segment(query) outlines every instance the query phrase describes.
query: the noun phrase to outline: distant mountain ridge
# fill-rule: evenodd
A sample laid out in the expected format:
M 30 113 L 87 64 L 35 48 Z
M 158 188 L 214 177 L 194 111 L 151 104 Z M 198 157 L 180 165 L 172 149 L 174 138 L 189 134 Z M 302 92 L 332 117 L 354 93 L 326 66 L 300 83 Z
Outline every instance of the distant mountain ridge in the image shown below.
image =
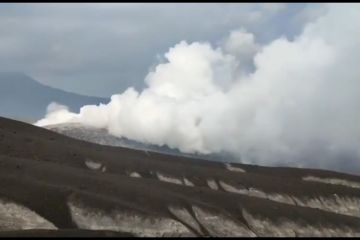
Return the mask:
M 92 104 L 107 103 L 110 99 L 105 98 L 86 96 L 68 92 L 48 86 L 42 84 L 24 73 L 16 72 L 0 72 L 0 115 L 3 116 L 29 122 L 37 120 L 43 117 L 46 113 L 47 106 L 52 102 L 56 102 L 68 106 L 73 111 L 78 111 L 83 105 Z

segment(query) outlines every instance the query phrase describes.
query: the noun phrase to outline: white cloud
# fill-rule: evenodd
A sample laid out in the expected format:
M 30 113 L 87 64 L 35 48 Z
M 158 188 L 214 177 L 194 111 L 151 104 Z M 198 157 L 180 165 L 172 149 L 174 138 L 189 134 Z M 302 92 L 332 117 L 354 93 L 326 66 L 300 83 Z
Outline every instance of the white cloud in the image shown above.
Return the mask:
M 225 53 L 229 53 L 237 58 L 238 66 L 238 74 L 245 74 L 249 73 L 249 71 L 253 70 L 253 59 L 256 53 L 260 50 L 260 46 L 255 42 L 255 37 L 253 34 L 249 33 L 243 28 L 237 30 L 231 31 L 229 35 L 223 42 L 223 48 Z
M 109 105 L 93 106 L 84 106 L 78 115 L 71 115 L 73 121 L 78 121 L 98 127 L 107 127 L 110 133 L 139 141 L 179 148 L 181 151 L 206 153 L 222 151 L 228 151 L 241 157 L 243 161 L 250 162 L 254 161 L 270 165 L 283 160 L 297 165 L 326 167 L 343 164 L 341 156 L 349 154 L 355 159 L 359 159 L 360 129 L 358 123 L 360 119 L 360 83 L 359 79 L 360 71 L 356 61 L 360 56 L 360 21 L 358 13 L 360 5 L 346 6 L 330 5 L 327 13 L 314 22 L 307 25 L 302 33 L 292 41 L 284 37 L 279 38 L 259 48 L 252 34 L 242 30 L 231 32 L 229 37 L 225 39 L 221 48 L 214 48 L 208 43 L 195 42 L 190 44 L 183 42 L 176 45 L 165 54 L 167 62 L 159 64 L 146 78 L 147 88 L 140 92 L 130 88 L 122 94 L 114 95 Z M 238 72 L 243 59 L 253 59 L 255 70 L 239 77 Z M 66 118 L 69 113 L 62 112 Z

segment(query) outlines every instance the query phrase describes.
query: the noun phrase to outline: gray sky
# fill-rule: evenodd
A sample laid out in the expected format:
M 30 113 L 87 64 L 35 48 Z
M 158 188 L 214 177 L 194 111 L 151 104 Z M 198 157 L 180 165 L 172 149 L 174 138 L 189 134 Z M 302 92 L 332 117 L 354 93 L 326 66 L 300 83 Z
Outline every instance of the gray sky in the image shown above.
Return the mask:
M 195 41 L 208 41 L 215 45 L 223 39 L 233 30 L 244 28 L 255 35 L 258 42 L 266 43 L 280 36 L 291 38 L 302 30 L 303 25 L 317 17 L 322 10 L 322 6 L 318 4 L 280 4 L 210 3 L 206 4 L 192 3 L 93 3 L 84 4 L 46 3 L 23 3 L 13 4 L 1 3 L 0 8 L 0 71 L 16 71 L 26 73 L 43 83 L 69 91 L 88 95 L 101 96 L 109 96 L 116 93 L 120 93 L 130 86 L 140 89 L 144 86 L 144 78 L 151 67 L 158 63 L 158 58 L 176 44 L 183 40 L 190 42 Z

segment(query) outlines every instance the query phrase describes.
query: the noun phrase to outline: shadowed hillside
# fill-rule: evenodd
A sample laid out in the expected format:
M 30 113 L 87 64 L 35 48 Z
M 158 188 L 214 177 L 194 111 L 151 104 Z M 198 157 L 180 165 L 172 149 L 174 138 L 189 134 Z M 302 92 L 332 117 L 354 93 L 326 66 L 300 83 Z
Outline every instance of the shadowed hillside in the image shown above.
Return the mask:
M 43 85 L 25 74 L 8 72 L 0 72 L 0 115 L 29 122 L 35 121 L 43 117 L 46 113 L 46 109 L 49 104 L 54 101 L 61 104 L 66 105 L 73 111 L 78 111 L 83 106 L 87 104 L 92 104 L 107 103 L 108 99 L 95 97 L 84 96 L 63 91 L 58 89 Z
M 137 236 L 360 236 L 360 177 L 342 173 L 308 169 L 265 167 L 231 163 L 214 162 L 197 159 L 118 147 L 105 146 L 74 139 L 51 131 L 16 121 L 0 118 L 0 228 L 3 232 L 0 236 L 25 236 L 43 235 L 59 236 L 63 234 L 73 236 L 92 233 L 82 230 L 107 230 Z M 31 228 L 31 231 L 18 231 Z

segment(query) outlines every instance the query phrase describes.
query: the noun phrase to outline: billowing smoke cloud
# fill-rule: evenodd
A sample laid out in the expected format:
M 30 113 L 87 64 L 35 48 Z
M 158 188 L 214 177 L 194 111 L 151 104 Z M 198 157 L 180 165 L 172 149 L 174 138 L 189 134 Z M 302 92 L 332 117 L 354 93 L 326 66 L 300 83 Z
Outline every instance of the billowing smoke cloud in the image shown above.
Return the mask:
M 283 37 L 261 47 L 257 44 L 254 36 L 243 29 L 234 31 L 216 48 L 205 42 L 188 43 L 183 41 L 171 48 L 165 55 L 166 60 L 147 75 L 145 81 L 148 87 L 139 93 L 131 87 L 122 94 L 112 95 L 110 103 L 97 106 L 83 106 L 79 113 L 72 113 L 63 108 L 49 112 L 45 118 L 37 122 L 38 126 L 67 122 L 79 122 L 99 128 L 107 128 L 111 134 L 143 142 L 172 147 L 184 152 L 211 153 L 226 151 L 240 157 L 242 162 L 254 162 L 269 165 L 281 162 L 305 166 L 344 169 L 360 165 L 360 67 L 358 66 L 360 57 L 360 5 L 341 5 L 336 4 L 328 6 L 326 13 L 313 22 L 308 24 L 300 35 L 291 41 Z

